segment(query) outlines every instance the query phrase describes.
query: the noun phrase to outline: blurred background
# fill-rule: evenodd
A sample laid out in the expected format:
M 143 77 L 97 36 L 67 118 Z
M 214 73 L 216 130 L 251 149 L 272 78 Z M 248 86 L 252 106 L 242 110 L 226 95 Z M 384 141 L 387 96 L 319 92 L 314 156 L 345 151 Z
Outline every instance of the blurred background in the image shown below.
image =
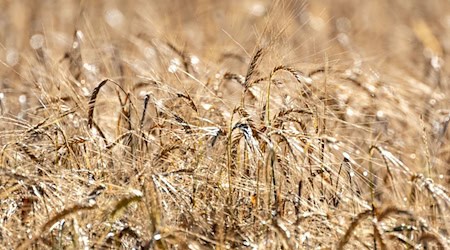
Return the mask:
M 72 46 L 74 31 L 80 29 L 84 61 L 99 60 L 98 53 L 112 54 L 108 47 L 112 44 L 118 48 L 127 48 L 127 54 L 140 53 L 149 56 L 150 51 L 135 51 L 130 44 L 156 38 L 173 43 L 177 46 L 210 58 L 219 57 L 217 50 L 242 53 L 244 49 L 251 52 L 261 38 L 274 39 L 274 34 L 284 31 L 276 41 L 278 57 L 288 64 L 303 62 L 322 62 L 325 51 L 332 60 L 348 60 L 358 63 L 370 63 L 371 67 L 379 67 L 391 63 L 418 79 L 435 84 L 447 80 L 444 76 L 448 70 L 447 60 L 450 47 L 450 2 L 442 0 L 420 1 L 393 1 L 387 0 L 371 1 L 341 0 L 293 1 L 289 0 L 277 1 L 232 0 L 228 1 L 201 0 L 185 1 L 164 1 L 160 0 L 144 1 L 21 1 L 4 1 L 0 2 L 0 57 L 2 62 L 0 74 L 9 75 L 12 70 L 19 70 L 30 54 L 42 47 L 44 55 L 57 63 Z

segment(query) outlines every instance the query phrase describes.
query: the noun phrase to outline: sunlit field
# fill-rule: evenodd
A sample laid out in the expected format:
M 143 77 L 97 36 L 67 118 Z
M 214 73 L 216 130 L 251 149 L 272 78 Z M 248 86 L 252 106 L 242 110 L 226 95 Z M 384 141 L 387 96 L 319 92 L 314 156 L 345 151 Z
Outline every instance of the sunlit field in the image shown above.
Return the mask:
M 449 249 L 450 234 L 450 2 L 442 0 L 380 0 L 376 1 L 332 0 L 297 1 L 293 0 L 248 0 L 54 1 L 0 0 L 0 249 L 401 249 Z

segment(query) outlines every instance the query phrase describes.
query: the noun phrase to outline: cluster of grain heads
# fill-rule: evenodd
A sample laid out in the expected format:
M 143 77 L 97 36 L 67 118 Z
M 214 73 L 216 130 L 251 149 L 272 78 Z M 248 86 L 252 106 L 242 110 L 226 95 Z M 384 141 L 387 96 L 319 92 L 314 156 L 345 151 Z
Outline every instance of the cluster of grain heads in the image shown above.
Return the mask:
M 449 229 L 447 220 L 450 203 L 448 187 L 449 138 L 448 66 L 446 13 L 450 5 L 441 0 L 426 2 L 357 2 L 350 0 L 319 0 L 303 5 L 298 1 L 198 1 L 188 4 L 184 1 L 124 2 L 68 0 L 60 3 L 49 1 L 32 3 L 31 7 L 17 0 L 1 4 L 4 15 L 0 15 L 0 55 L 5 61 L 0 69 L 0 244 L 6 248 L 38 248 L 211 249 L 360 249 L 408 248 L 413 249 L 447 249 Z

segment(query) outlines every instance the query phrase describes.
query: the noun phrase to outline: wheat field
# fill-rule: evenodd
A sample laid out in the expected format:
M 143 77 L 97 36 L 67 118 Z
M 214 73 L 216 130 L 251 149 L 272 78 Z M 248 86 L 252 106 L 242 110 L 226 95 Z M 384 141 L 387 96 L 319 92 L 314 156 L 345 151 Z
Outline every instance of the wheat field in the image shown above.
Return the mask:
M 370 1 L 344 0 L 226 0 L 76 1 L 72 0 L 14 1 L 2 0 L 0 14 L 0 249 L 450 249 L 450 131 L 450 2 L 442 0 L 419 1 L 386 0 Z

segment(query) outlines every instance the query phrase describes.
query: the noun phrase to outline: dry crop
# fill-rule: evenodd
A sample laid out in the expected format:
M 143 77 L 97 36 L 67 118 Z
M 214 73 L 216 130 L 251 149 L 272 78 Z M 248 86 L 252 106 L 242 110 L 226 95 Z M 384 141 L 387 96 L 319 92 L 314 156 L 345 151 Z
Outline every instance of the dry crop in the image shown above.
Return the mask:
M 0 244 L 2 249 L 88 249 L 92 248 L 167 249 L 447 249 L 450 241 L 450 133 L 448 128 L 450 120 L 450 2 L 442 0 L 381 0 L 377 1 L 333 0 L 302 1 L 288 0 L 248 0 L 54 1 L 4 1 L 0 2 Z

